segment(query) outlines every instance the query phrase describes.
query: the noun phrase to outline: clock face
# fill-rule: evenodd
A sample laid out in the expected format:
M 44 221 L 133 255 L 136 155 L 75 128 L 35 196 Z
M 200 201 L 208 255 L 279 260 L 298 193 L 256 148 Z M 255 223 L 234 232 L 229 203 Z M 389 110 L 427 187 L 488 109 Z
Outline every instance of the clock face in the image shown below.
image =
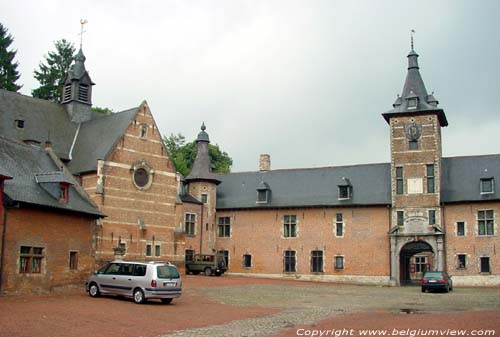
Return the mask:
M 409 140 L 414 141 L 415 141 L 419 139 L 421 135 L 421 125 L 413 121 L 413 122 L 408 123 L 406 126 L 406 135 Z

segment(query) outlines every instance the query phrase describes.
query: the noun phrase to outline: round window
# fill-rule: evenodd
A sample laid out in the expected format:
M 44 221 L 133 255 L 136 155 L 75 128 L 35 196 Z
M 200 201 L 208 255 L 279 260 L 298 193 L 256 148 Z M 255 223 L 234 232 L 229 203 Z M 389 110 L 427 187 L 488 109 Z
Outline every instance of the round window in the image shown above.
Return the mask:
M 142 168 L 138 168 L 134 173 L 134 181 L 136 185 L 140 188 L 144 188 L 149 182 L 149 174 L 146 169 Z

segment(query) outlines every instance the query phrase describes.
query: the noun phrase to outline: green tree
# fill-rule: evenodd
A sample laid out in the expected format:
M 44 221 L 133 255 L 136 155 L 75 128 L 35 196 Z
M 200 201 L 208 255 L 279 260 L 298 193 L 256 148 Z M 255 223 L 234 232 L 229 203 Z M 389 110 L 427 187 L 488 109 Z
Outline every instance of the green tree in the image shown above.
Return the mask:
M 15 83 L 20 77 L 20 75 L 17 70 L 18 63 L 14 61 L 17 51 L 8 50 L 13 41 L 13 37 L 9 34 L 7 29 L 0 23 L 0 89 L 5 89 L 9 91 L 17 92 L 21 87 L 21 86 Z
M 190 173 L 193 164 L 196 157 L 196 143 L 194 142 L 186 143 L 185 137 L 180 133 L 176 135 L 172 134 L 168 137 L 164 136 L 164 142 L 170 157 L 177 171 L 186 176 Z M 209 155 L 212 163 L 213 169 L 215 173 L 229 173 L 233 162 L 230 156 L 225 152 L 220 149 L 218 144 L 215 145 L 209 144 Z
M 64 39 L 55 42 L 55 51 L 49 52 L 47 56 L 45 56 L 45 63 L 41 62 L 39 64 L 39 70 L 34 70 L 34 76 L 40 84 L 40 86 L 32 91 L 33 98 L 34 97 L 40 98 L 57 102 L 61 102 L 61 95 L 64 79 L 74 59 L 75 51 L 74 45 Z
M 105 114 L 103 115 L 108 115 L 113 114 L 113 110 L 109 108 L 103 108 L 95 106 L 93 108 L 92 106 L 92 111 L 98 113 Z

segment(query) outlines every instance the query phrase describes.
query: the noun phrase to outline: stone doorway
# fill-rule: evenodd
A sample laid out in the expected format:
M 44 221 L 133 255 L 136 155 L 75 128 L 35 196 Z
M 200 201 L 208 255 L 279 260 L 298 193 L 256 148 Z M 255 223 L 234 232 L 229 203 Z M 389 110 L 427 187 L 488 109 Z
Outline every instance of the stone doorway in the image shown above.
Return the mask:
M 424 241 L 413 241 L 406 244 L 402 247 L 399 255 L 400 257 L 400 276 L 399 274 L 400 285 L 405 285 L 418 284 L 425 271 L 432 270 L 432 265 L 434 252 L 430 244 Z

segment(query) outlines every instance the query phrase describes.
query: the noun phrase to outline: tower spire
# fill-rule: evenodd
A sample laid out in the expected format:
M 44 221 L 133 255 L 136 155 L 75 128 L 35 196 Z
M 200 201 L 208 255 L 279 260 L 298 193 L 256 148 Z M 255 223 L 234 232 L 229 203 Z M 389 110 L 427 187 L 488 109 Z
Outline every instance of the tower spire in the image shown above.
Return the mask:
M 89 22 L 85 19 L 81 19 L 80 21 L 81 27 L 81 31 L 79 35 L 80 35 L 80 50 L 82 49 L 83 41 L 83 34 L 87 31 L 84 31 L 84 25 Z
M 414 38 L 415 30 L 413 29 L 411 29 L 411 50 L 415 49 L 414 48 Z

